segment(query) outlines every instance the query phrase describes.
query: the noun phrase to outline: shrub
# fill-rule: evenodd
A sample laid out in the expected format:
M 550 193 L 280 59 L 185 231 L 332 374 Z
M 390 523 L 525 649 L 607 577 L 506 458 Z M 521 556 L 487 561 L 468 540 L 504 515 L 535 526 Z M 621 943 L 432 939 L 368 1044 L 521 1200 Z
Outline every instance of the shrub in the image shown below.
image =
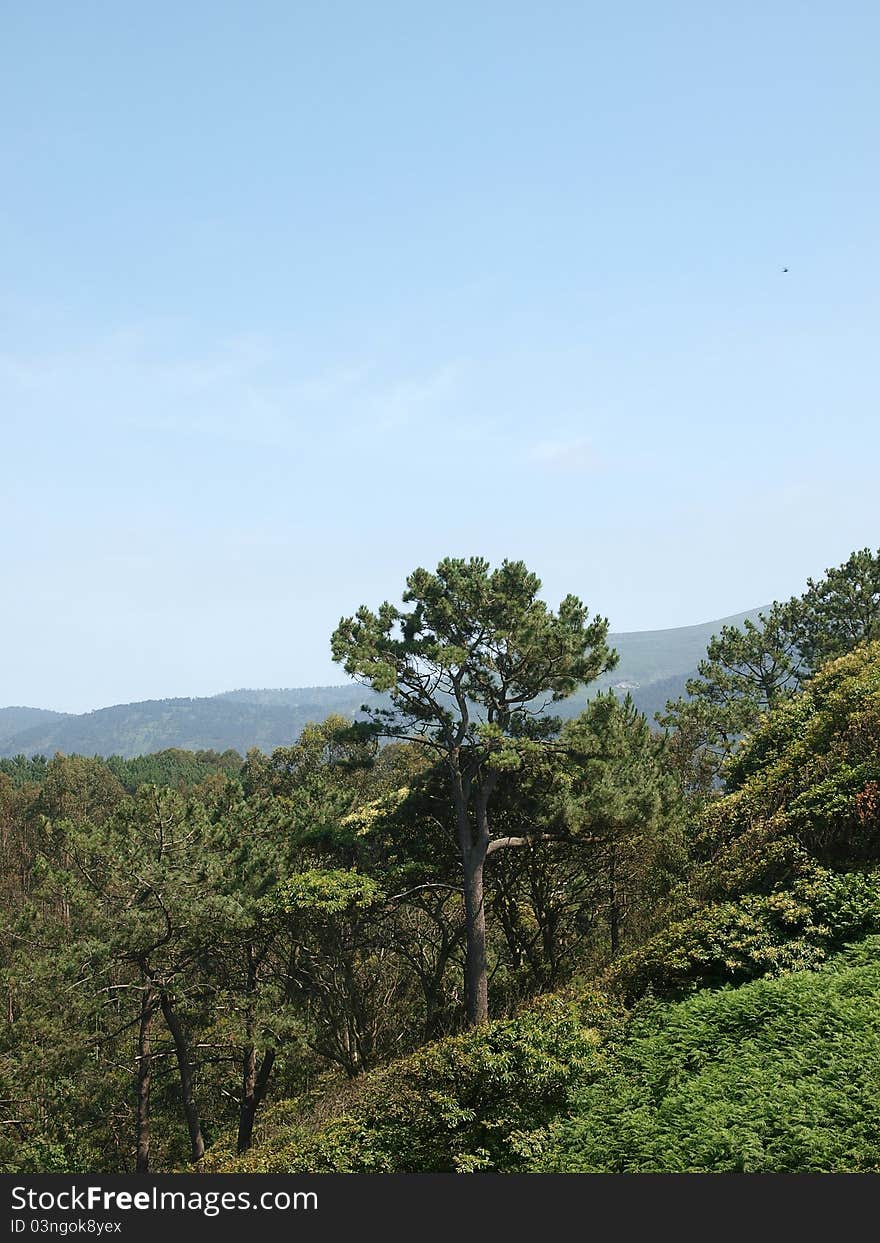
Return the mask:
M 482 1170 L 509 1171 L 522 1167 L 521 1136 L 545 1125 L 564 1108 L 572 1089 L 595 1075 L 601 1063 L 599 1027 L 614 1021 L 607 1003 L 594 996 L 578 1000 L 549 995 L 513 1019 L 498 1021 L 428 1046 L 386 1068 L 363 1077 L 338 1115 L 316 1125 L 304 1115 L 277 1129 L 270 1109 L 264 1128 L 265 1142 L 240 1158 L 209 1156 L 201 1168 L 231 1172 L 442 1172 Z
M 880 942 L 877 936 L 843 954 L 821 970 L 754 982 L 738 988 L 702 993 L 674 1005 L 650 1004 L 632 1017 L 628 1035 L 610 1056 L 607 1074 L 577 1089 L 574 1113 L 532 1140 L 537 1155 L 531 1168 L 545 1172 L 845 1172 L 876 1171 L 880 1166 Z
M 750 894 L 734 901 L 707 906 L 662 931 L 616 964 L 605 977 L 609 987 L 631 1001 L 649 991 L 663 995 L 703 987 L 742 982 L 762 976 L 818 966 L 839 946 L 880 929 L 880 880 L 877 873 L 837 873 L 815 867 L 790 889 L 764 894 Z

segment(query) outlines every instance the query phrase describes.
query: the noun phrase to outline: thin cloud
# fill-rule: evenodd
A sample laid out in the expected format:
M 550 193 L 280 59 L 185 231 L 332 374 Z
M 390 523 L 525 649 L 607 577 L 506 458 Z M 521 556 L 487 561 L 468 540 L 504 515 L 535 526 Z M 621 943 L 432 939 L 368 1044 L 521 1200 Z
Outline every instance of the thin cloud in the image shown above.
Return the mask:
M 365 394 L 364 411 L 379 431 L 388 431 L 406 428 L 430 416 L 439 416 L 459 391 L 460 369 L 456 364 L 447 364 L 425 375 L 393 381 Z
M 531 446 L 528 456 L 530 462 L 547 470 L 578 473 L 593 472 L 601 469 L 603 464 L 590 440 L 584 437 L 547 439 L 537 442 Z
M 462 368 L 452 361 L 415 374 L 382 374 L 374 361 L 348 358 L 321 370 L 303 372 L 291 364 L 285 339 L 251 332 L 219 339 L 200 349 L 177 351 L 159 326 L 130 326 L 86 340 L 77 349 L 0 352 L 0 404 L 22 427 L 36 420 L 44 427 L 73 424 L 98 434 L 125 426 L 132 432 L 149 435 L 166 434 L 285 450 L 319 452 L 322 445 L 337 452 L 381 433 L 418 435 L 425 426 L 442 426 L 446 435 L 457 440 L 483 439 L 488 433 L 484 425 L 462 412 Z

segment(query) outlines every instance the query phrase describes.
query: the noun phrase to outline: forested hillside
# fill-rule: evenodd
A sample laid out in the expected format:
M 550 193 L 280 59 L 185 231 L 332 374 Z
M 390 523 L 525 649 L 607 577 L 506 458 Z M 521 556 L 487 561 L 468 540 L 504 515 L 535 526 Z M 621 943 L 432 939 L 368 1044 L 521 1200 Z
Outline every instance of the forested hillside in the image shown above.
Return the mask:
M 880 1170 L 876 948 L 880 927 L 880 557 L 865 549 L 788 601 L 711 637 L 687 695 L 666 705 L 659 729 L 628 698 L 600 692 L 566 720 L 551 713 L 579 688 L 620 673 L 607 622 L 571 595 L 551 610 L 524 564 L 450 559 L 409 576 L 400 606 L 358 607 L 331 636 L 341 668 L 382 699 L 362 723 L 330 715 L 271 753 L 170 750 L 148 757 L 21 759 L 0 765 L 3 1017 L 0 1021 L 0 1160 L 7 1171 L 156 1171 L 188 1168 L 267 1171 Z
M 0 749 L 7 739 L 32 730 L 45 730 L 65 719 L 65 714 L 43 709 L 10 706 L 0 709 Z
M 800 696 L 773 711 L 740 754 L 727 794 L 706 804 L 691 832 L 691 863 L 655 911 L 658 928 L 638 945 L 591 967 L 587 986 L 581 969 L 565 990 L 524 1007 L 516 1019 L 497 1021 L 487 1030 L 437 1043 L 324 1103 L 317 1115 L 310 1097 L 268 1109 L 259 1148 L 235 1161 L 217 1151 L 210 1169 L 360 1171 L 449 1169 L 629 1171 L 880 1170 L 880 962 L 880 696 L 880 641 L 830 663 Z
M 19 754 L 51 756 L 55 753 L 133 757 L 171 748 L 190 750 L 236 750 L 242 755 L 253 746 L 267 751 L 292 742 L 308 722 L 336 712 L 353 720 L 366 696 L 358 688 L 350 686 L 289 691 L 289 700 L 263 701 L 261 692 L 253 692 L 255 700 L 235 697 L 246 692 L 212 698 L 158 700 L 104 708 L 91 713 L 69 716 L 36 725 L 0 741 L 0 755 L 11 757 Z
M 134 756 L 171 748 L 224 751 L 232 748 L 243 755 L 253 746 L 267 751 L 291 743 L 308 723 L 335 713 L 355 720 L 363 703 L 378 703 L 378 697 L 354 685 L 277 689 L 240 689 L 205 698 L 183 698 L 144 701 L 73 715 L 26 708 L 0 709 L 0 756 L 69 754 Z M 651 717 L 682 692 L 687 678 L 693 674 L 710 636 L 726 624 L 739 625 L 751 613 L 699 625 L 667 630 L 612 635 L 610 640 L 621 657 L 615 673 L 601 676 L 589 689 L 591 693 L 613 687 L 632 694 L 637 707 Z M 573 716 L 583 708 L 587 690 L 560 705 L 561 716 Z

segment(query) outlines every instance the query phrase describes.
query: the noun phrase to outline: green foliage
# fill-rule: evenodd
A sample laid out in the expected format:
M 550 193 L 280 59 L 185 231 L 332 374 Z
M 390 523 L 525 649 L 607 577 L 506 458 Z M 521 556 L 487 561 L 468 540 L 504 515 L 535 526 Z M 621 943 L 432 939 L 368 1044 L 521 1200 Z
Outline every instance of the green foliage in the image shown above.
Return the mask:
M 828 866 L 858 866 L 880 861 L 880 833 L 865 793 L 880 776 L 880 642 L 865 645 L 823 668 L 800 696 L 774 710 L 750 736 L 726 769 L 730 793 L 708 808 L 695 841 L 696 854 L 707 860 L 695 876 L 698 893 L 732 892 L 731 880 L 750 861 L 767 863 L 767 882 L 796 877 L 811 858 Z M 761 884 L 760 866 L 754 870 L 751 887 Z M 788 862 L 781 875 L 778 862 L 784 855 Z
M 217 1156 L 202 1163 L 206 1170 L 230 1172 L 331 1172 L 512 1171 L 523 1167 L 526 1137 L 560 1111 L 574 1086 L 594 1078 L 601 1064 L 600 1031 L 612 1022 L 613 1014 L 599 997 L 578 1000 L 547 997 L 513 1019 L 492 1022 L 473 1031 L 432 1044 L 387 1069 L 372 1073 L 350 1090 L 330 1119 L 309 1120 L 307 1102 L 290 1118 L 291 1106 L 278 1107 L 265 1118 L 260 1145 L 241 1159 Z
M 671 925 L 617 963 L 605 977 L 607 985 L 632 1000 L 649 992 L 665 994 L 746 981 L 756 977 L 815 967 L 842 944 L 880 929 L 880 875 L 837 874 L 816 868 L 811 876 L 802 878 L 789 890 L 778 890 L 768 894 L 748 894 L 734 901 L 698 908 L 688 917 Z
M 16 787 L 42 783 L 45 779 L 49 761 L 42 755 L 36 755 L 29 757 L 21 754 L 8 758 L 0 758 L 0 774 L 5 775 Z
M 560 771 L 558 789 L 562 792 L 566 817 L 574 832 L 589 833 L 605 825 L 629 826 L 652 824 L 667 805 L 676 803 L 677 793 L 674 782 L 663 766 L 663 742 L 652 733 L 645 717 L 637 711 L 630 695 L 621 701 L 610 692 L 598 695 L 581 715 L 565 724 L 560 741 L 570 763 Z
M 615 664 L 617 656 L 606 647 L 607 621 L 601 617 L 588 621 L 588 611 L 575 596 L 566 596 L 555 615 L 538 596 L 541 581 L 520 562 L 506 561 L 494 571 L 483 558 L 441 560 L 435 573 L 419 568 L 409 575 L 403 601 L 414 606 L 406 612 L 385 601 L 375 613 L 363 605 L 354 617 L 343 618 L 331 639 L 333 658 L 377 691 L 390 692 L 398 728 L 407 731 L 422 723 L 439 739 L 460 722 L 467 702 L 485 711 L 472 724 L 491 727 L 484 739 L 487 749 L 498 752 L 499 768 L 510 762 L 503 742 L 516 721 L 525 734 L 530 717 L 529 706 L 540 694 L 559 701 Z M 473 743 L 477 738 L 469 727 L 464 734 Z M 395 725 L 385 717 L 389 731 Z
M 657 718 L 684 743 L 681 761 L 686 783 L 704 798 L 723 761 L 731 756 L 741 735 L 755 728 L 762 715 L 796 694 L 824 663 L 880 637 L 880 549 L 875 556 L 868 548 L 852 554 L 843 565 L 829 570 L 821 581 L 808 580 L 807 591 L 783 604 L 777 603 L 755 620 L 746 619 L 741 627 L 726 625 L 708 644 L 706 658 L 699 664 L 698 677 L 686 682 L 688 697 L 667 703 L 666 713 Z
M 369 785 L 376 758 L 376 745 L 354 729 L 347 718 L 334 714 L 322 722 L 308 724 L 292 745 L 277 748 L 268 756 L 256 749 L 250 750 L 241 776 L 247 793 L 261 791 L 268 794 L 301 799 L 311 791 L 321 798 L 330 786 L 350 800 Z
M 164 751 L 128 758 L 113 754 L 102 760 L 96 758 L 86 762 L 95 765 L 102 764 L 127 793 L 134 793 L 143 783 L 182 788 L 190 788 L 207 779 L 219 775 L 236 777 L 240 774 L 243 762 L 238 752 L 228 750 L 221 754 L 214 751 L 189 751 L 173 748 Z M 22 754 L 11 758 L 0 758 L 0 773 L 9 777 L 16 786 L 44 783 L 50 774 L 52 762 L 40 755 L 29 758 Z M 83 761 L 82 755 L 69 757 L 77 761 Z
M 331 916 L 344 913 L 352 909 L 369 907 L 379 900 L 381 892 L 374 880 L 350 870 L 326 869 L 310 869 L 292 876 L 278 888 L 266 905 L 267 911 L 282 913 L 313 913 L 317 916 Z
M 376 735 L 409 739 L 431 751 L 441 762 L 448 779 L 453 831 L 461 860 L 466 935 L 464 1008 L 470 1024 L 488 1019 L 488 961 L 483 869 L 489 855 L 526 841 L 492 833 L 489 808 L 502 777 L 540 762 L 548 740 L 558 731 L 560 721 L 539 715 L 546 702 L 558 702 L 617 663 L 617 655 L 607 647 L 607 619 L 590 619 L 587 608 L 572 594 L 564 598 L 555 614 L 537 597 L 542 583 L 522 562 L 505 561 L 493 571 L 483 558 L 445 558 L 433 573 L 419 567 L 409 575 L 402 601 L 415 607 L 405 612 L 385 601 L 376 613 L 361 605 L 355 616 L 342 619 L 331 637 L 332 655 L 346 670 L 376 691 L 389 693 L 392 707 L 373 712 L 370 730 Z
M 665 714 L 658 714 L 659 722 L 686 744 L 691 754 L 681 756 L 689 768 L 685 780 L 693 792 L 707 794 L 724 760 L 732 753 L 739 738 L 757 723 L 762 714 L 796 693 L 808 669 L 798 645 L 799 621 L 803 611 L 796 600 L 783 605 L 776 603 L 765 613 L 759 613 L 757 619 L 746 618 L 742 626 L 726 625 L 709 641 L 705 658 L 698 665 L 698 676 L 686 681 L 687 696 L 667 704 Z
M 583 864 L 594 880 L 593 900 L 608 920 L 610 952 L 615 956 L 630 929 L 643 933 L 647 917 L 686 861 L 681 831 L 682 815 L 680 788 L 665 762 L 665 741 L 653 734 L 644 716 L 637 711 L 629 695 L 621 702 L 611 693 L 598 695 L 580 716 L 565 724 L 560 740 L 565 758 L 554 774 L 551 803 L 558 808 L 560 819 L 581 853 Z
M 693 862 L 687 884 L 673 904 L 670 925 L 621 962 L 609 979 L 632 998 L 648 988 L 663 992 L 816 965 L 843 942 L 877 928 L 877 865 L 880 861 L 880 817 L 873 793 L 880 774 L 880 642 L 860 647 L 825 667 L 798 697 L 780 703 L 762 721 L 727 767 L 730 793 L 710 803 L 702 815 L 692 842 Z
M 104 763 L 129 793 L 134 793 L 141 785 L 148 784 L 174 787 L 180 789 L 192 789 L 202 782 L 216 776 L 236 778 L 240 775 L 243 763 L 242 757 L 237 751 L 230 749 L 221 753 L 211 750 L 187 751 L 177 748 L 171 748 L 163 751 L 127 758 L 116 755 L 109 756 Z
M 739 790 L 753 774 L 763 774 L 763 782 L 774 780 L 778 786 L 789 773 L 807 769 L 816 759 L 827 764 L 840 758 L 867 761 L 875 750 L 880 731 L 880 642 L 865 644 L 825 666 L 808 685 L 805 692 L 761 723 L 728 764 L 725 773 L 728 790 Z
M 543 1172 L 876 1172 L 880 1165 L 880 940 L 874 938 L 838 957 L 821 970 L 753 982 L 736 989 L 702 993 L 674 1006 L 647 1006 L 633 1016 L 627 1034 L 608 1058 L 608 1071 L 575 1092 L 571 1116 L 552 1125 L 542 1137 L 533 1137 L 533 1168 Z
M 802 599 L 803 606 L 798 641 L 805 660 L 812 669 L 817 669 L 828 660 L 844 654 L 863 642 L 880 639 L 880 548 L 875 555 L 868 547 L 853 553 L 841 566 L 827 570 L 824 578 L 818 581 L 808 580 L 808 588 Z
M 741 630 L 726 627 L 710 645 L 691 706 L 666 739 L 653 734 L 631 699 L 602 693 L 566 725 L 543 710 L 613 663 L 604 623 L 569 596 L 554 614 L 536 597 L 540 585 L 521 563 L 447 560 L 409 577 L 402 610 L 387 604 L 341 622 L 333 654 L 387 696 L 370 729 L 356 728 L 345 711 L 271 752 L 169 750 L 135 759 L 70 756 L 0 763 L 0 1103 L 0 1164 L 10 1171 L 176 1169 L 216 1144 L 204 1167 L 283 1171 L 404 1170 L 876 1168 L 876 1090 L 861 1127 L 854 1106 L 875 1049 L 877 976 L 871 956 L 826 964 L 842 946 L 880 931 L 880 642 L 862 642 L 803 682 L 803 664 L 870 637 L 877 610 L 873 555 L 864 552 L 808 590 L 798 607 L 777 606 Z M 628 1025 L 592 992 L 596 982 L 636 1006 Z M 718 750 L 748 730 L 722 768 L 725 790 L 712 792 Z M 238 708 L 286 709 L 285 692 L 261 705 L 233 696 Z M 470 1032 L 460 1032 L 463 975 Z M 681 785 L 700 795 L 682 815 Z M 379 749 L 379 731 L 398 739 Z
M 706 657 L 698 667 L 698 677 L 687 684 L 689 694 L 719 708 L 746 707 L 757 713 L 771 708 L 794 693 L 804 672 L 803 660 L 797 642 L 797 608 L 791 603 L 786 605 L 774 604 L 766 614 L 760 613 L 756 622 L 747 618 L 741 628 L 726 625 L 708 644 Z M 734 728 L 741 723 L 733 716 Z

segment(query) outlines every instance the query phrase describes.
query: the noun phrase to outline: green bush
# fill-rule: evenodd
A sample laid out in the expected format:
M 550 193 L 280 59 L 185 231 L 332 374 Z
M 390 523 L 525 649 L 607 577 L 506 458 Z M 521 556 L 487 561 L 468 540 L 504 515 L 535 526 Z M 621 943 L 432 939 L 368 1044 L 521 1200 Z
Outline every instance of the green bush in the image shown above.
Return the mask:
M 633 1015 L 627 1036 L 609 1056 L 608 1073 L 576 1090 L 575 1113 L 534 1139 L 533 1169 L 545 1172 L 859 1172 L 880 1170 L 880 937 L 845 952 L 821 970 L 754 982 L 738 988 L 702 993 L 674 1005 L 649 1004 Z
M 877 873 L 836 873 L 814 867 L 809 875 L 796 882 L 791 889 L 764 894 L 749 894 L 735 901 L 711 905 L 696 911 L 689 917 L 671 925 L 614 965 L 605 978 L 609 987 L 631 1001 L 650 991 L 663 996 L 702 987 L 744 982 L 757 977 L 818 966 L 841 945 L 880 930 L 880 878 Z
M 595 1076 L 601 1063 L 599 1028 L 614 1021 L 607 1003 L 596 997 L 577 1000 L 550 995 L 512 1019 L 496 1022 L 431 1045 L 355 1083 L 337 1116 L 324 1121 L 309 1121 L 305 1111 L 285 1123 L 280 1118 L 291 1106 L 269 1110 L 262 1124 L 263 1142 L 240 1158 L 212 1154 L 201 1165 L 207 1171 L 246 1172 L 463 1172 L 477 1170 L 510 1171 L 522 1167 L 521 1136 L 544 1126 L 566 1106 L 571 1089 Z

